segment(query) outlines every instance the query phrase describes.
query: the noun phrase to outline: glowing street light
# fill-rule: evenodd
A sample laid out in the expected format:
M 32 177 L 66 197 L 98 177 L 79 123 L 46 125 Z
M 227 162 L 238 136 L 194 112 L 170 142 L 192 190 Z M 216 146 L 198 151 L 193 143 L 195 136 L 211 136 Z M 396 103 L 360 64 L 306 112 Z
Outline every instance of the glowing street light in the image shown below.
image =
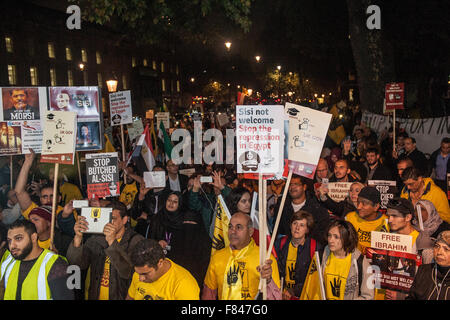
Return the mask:
M 248 89 L 247 92 L 249 96 L 251 96 L 253 91 L 252 89 Z
M 261 58 L 258 54 L 257 56 L 255 56 L 256 61 L 259 63 Z
M 281 65 L 278 65 L 277 68 L 279 72 L 281 69 Z
M 190 79 L 190 83 L 191 81 L 193 83 L 195 80 L 194 76 L 193 78 L 192 76 Z
M 225 45 L 228 51 L 230 50 L 232 43 L 228 41 L 228 42 L 225 43 Z

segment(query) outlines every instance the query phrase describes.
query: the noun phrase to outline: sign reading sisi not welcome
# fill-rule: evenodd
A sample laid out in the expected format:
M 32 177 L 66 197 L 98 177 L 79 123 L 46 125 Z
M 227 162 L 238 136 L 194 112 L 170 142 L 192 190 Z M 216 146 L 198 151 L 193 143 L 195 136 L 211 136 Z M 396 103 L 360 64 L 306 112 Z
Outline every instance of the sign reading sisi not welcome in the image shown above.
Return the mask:
M 284 162 L 283 154 L 284 130 L 284 110 L 283 106 L 277 105 L 267 105 L 263 106 L 251 105 L 238 105 L 236 108 L 236 132 L 237 154 L 237 163 L 238 173 L 256 173 L 273 174 L 282 171 Z

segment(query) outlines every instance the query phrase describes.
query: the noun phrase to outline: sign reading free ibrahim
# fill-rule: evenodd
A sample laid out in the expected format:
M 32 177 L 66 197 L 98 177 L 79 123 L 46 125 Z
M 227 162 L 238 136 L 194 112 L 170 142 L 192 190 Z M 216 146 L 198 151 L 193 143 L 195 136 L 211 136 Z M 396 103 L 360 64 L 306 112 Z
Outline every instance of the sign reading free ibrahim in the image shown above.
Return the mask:
M 273 174 L 282 171 L 284 162 L 283 155 L 284 129 L 284 111 L 283 106 L 277 105 L 238 105 L 236 108 L 236 132 L 237 154 L 237 173 L 252 173 Z
M 324 112 L 286 102 L 285 111 L 289 118 L 289 131 L 288 150 L 289 168 L 296 174 L 309 178 L 313 178 L 328 130 L 331 121 L 332 115 Z

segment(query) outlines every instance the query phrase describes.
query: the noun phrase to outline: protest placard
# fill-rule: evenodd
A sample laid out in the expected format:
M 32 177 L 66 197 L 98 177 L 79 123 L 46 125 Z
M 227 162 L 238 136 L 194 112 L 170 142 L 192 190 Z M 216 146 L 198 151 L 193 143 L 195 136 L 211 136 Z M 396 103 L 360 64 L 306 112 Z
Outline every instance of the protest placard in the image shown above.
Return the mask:
M 119 172 L 118 163 L 118 152 L 113 152 L 111 153 L 102 153 L 86 154 L 86 165 L 88 199 L 110 197 L 118 196 L 120 193 Z
M 131 142 L 132 141 L 143 133 L 144 129 L 143 123 L 141 119 L 137 119 L 134 121 L 130 124 L 129 123 L 127 127 L 128 131 L 128 135 Z
M 77 128 L 76 151 L 98 151 L 103 149 L 104 142 L 103 127 L 103 114 L 100 99 L 101 95 L 99 87 L 89 87 L 48 87 L 49 107 L 50 111 L 69 111 L 76 112 L 77 116 Z
M 311 179 L 313 178 L 322 149 L 328 130 L 329 125 L 331 121 L 332 115 L 324 112 L 286 102 L 285 111 L 289 116 L 289 132 L 288 149 L 289 169 L 295 173 Z
M 220 113 L 219 115 L 218 113 L 216 117 L 219 125 L 221 127 L 222 127 L 226 126 L 229 122 L 229 119 L 227 114 L 225 113 Z
M 74 163 L 75 144 L 76 134 L 76 113 L 69 111 L 47 111 L 44 116 L 43 135 L 41 155 L 41 162 L 51 163 L 70 164 Z
M 270 106 L 252 105 L 246 106 L 236 106 L 236 132 L 237 154 L 237 169 L 238 173 L 252 173 L 273 174 L 282 171 L 284 162 L 283 155 L 284 128 L 283 115 L 284 110 L 282 106 L 274 105 Z
M 146 188 L 164 188 L 166 185 L 166 180 L 165 171 L 152 171 L 150 172 L 144 172 L 144 176 L 143 176 Z
M 131 94 L 130 89 L 126 91 L 122 91 L 111 93 L 109 95 L 110 106 L 111 126 L 119 125 L 128 124 L 132 123 L 132 113 Z
M 387 110 L 400 109 L 404 109 L 404 83 L 387 83 L 385 89 L 385 109 Z
M 371 231 L 371 242 L 372 266 L 375 271 L 375 282 L 378 287 L 384 289 L 388 289 L 408 293 L 416 274 L 416 269 L 422 262 L 421 257 L 413 252 L 412 243 L 412 236 L 383 232 Z
M 384 210 L 384 212 L 387 208 L 387 204 L 390 198 L 391 199 L 395 197 L 393 196 L 397 193 L 396 182 L 397 181 L 379 180 L 368 180 L 368 184 L 369 186 L 373 186 L 377 188 L 381 195 L 381 204 L 380 208 Z
M 103 234 L 104 226 L 112 221 L 112 208 L 84 207 L 81 210 L 81 216 L 85 217 L 88 224 L 88 228 L 84 233 L 92 233 Z
M 195 168 L 190 168 L 186 169 L 183 169 L 179 170 L 179 173 L 187 176 L 190 177 L 195 173 Z
M 341 202 L 342 201 L 349 195 L 349 191 L 352 184 L 352 182 L 331 182 L 333 183 L 328 183 L 328 187 L 329 191 L 328 194 L 331 199 L 337 202 Z
M 156 128 L 160 128 L 160 122 L 162 121 L 164 125 L 164 127 L 167 131 L 170 127 L 170 113 L 168 112 L 158 112 L 156 115 L 157 120 L 157 124 Z

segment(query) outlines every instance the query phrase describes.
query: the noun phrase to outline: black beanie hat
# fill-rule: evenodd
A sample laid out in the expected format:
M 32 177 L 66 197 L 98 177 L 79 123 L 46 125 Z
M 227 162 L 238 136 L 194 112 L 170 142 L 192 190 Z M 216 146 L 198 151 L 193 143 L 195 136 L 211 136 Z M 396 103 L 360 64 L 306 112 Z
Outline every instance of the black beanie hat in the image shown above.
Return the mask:
M 363 188 L 357 196 L 371 201 L 375 204 L 380 204 L 381 202 L 381 196 L 380 192 L 376 189 L 376 187 L 371 186 L 367 186 Z

